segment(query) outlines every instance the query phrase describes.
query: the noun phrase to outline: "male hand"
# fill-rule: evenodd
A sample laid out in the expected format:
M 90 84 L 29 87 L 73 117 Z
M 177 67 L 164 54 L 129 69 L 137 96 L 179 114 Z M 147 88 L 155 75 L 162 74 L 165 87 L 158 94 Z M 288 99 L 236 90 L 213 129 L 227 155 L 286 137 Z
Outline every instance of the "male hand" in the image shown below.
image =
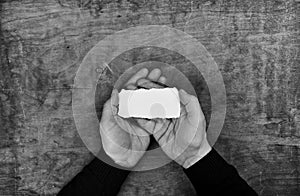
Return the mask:
M 188 168 L 205 156 L 211 149 L 211 147 L 208 143 L 206 133 L 206 122 L 197 97 L 190 95 L 181 89 L 179 92 L 179 96 L 181 105 L 181 113 L 179 118 L 169 119 L 154 119 L 150 120 L 142 119 L 137 120 L 140 126 L 149 132 L 153 134 L 155 138 L 167 155 L 185 168 Z M 162 76 L 160 71 L 156 71 L 155 77 L 149 77 L 145 79 L 141 79 L 137 81 L 138 85 L 144 88 L 161 88 L 165 87 L 166 78 Z
M 118 109 L 118 92 L 115 88 L 111 93 L 111 98 L 105 103 L 100 123 L 100 131 L 102 143 L 105 152 L 109 156 L 118 164 L 124 167 L 132 167 L 136 165 L 145 152 L 149 144 L 150 139 L 149 134 L 136 123 L 130 119 L 125 119 L 117 115 Z M 136 84 L 137 80 L 146 77 L 148 73 L 148 69 L 140 69 L 125 85 L 127 89 L 129 89 Z

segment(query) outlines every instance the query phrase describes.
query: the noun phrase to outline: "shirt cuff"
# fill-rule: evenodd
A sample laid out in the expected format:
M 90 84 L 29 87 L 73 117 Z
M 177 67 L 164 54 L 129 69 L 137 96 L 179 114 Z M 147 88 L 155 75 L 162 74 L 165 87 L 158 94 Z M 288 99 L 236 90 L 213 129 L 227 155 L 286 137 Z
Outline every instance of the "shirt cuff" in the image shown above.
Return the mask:
M 86 166 L 87 171 L 88 170 L 95 175 L 100 182 L 101 182 L 109 176 L 111 175 L 118 176 L 125 179 L 130 172 L 130 171 L 125 168 L 118 165 L 104 152 L 103 148 L 102 148 L 99 153 L 99 157 L 101 157 L 101 160 L 96 157 Z
M 218 154 L 216 150 L 212 148 L 210 152 L 200 160 L 196 163 L 190 167 L 184 170 L 188 177 L 195 178 L 207 181 L 207 182 L 211 181 L 222 180 L 228 175 L 228 168 L 231 168 L 231 166 Z M 201 175 L 201 179 L 200 176 L 194 174 L 198 174 Z
M 188 168 L 195 164 L 196 163 L 204 157 L 210 152 L 212 148 L 209 144 L 207 140 L 205 139 L 203 143 L 203 144 L 200 149 L 195 156 L 185 161 L 184 165 L 182 166 L 187 169 Z

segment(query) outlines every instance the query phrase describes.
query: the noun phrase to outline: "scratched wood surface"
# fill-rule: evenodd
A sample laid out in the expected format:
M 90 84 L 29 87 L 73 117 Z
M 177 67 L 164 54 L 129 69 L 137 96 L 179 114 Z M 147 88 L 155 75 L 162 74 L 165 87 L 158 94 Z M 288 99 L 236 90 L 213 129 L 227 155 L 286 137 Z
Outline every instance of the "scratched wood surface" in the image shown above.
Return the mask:
M 207 49 L 215 59 L 222 73 L 227 93 L 227 113 L 224 127 L 215 147 L 220 154 L 237 168 L 241 176 L 261 195 L 288 195 L 292 196 L 300 194 L 300 102 L 299 31 L 299 0 L 258 0 L 252 1 L 230 0 L 175 1 L 157 0 L 142 1 L 134 0 L 21 0 L 2 0 L 0 6 L 1 21 L 0 32 L 0 150 L 0 195 L 54 195 L 93 158 L 80 139 L 75 127 L 71 107 L 71 94 L 74 76 L 83 58 L 92 47 L 107 35 L 132 26 L 153 24 L 170 26 L 186 32 L 198 39 Z M 122 187 L 120 195 L 195 195 L 194 189 L 178 165 L 171 163 L 156 170 L 141 172 L 132 172 Z M 182 66 L 188 63 L 177 54 L 154 48 L 128 51 L 117 58 L 111 65 L 123 62 L 134 64 L 149 60 L 158 60 L 183 67 L 182 71 L 190 80 L 194 87 L 204 92 L 197 95 L 202 100 L 206 115 L 209 114 L 208 99 L 209 94 L 200 76 L 196 76 Z M 109 92 L 112 85 L 104 76 L 100 83 L 108 86 L 102 90 Z

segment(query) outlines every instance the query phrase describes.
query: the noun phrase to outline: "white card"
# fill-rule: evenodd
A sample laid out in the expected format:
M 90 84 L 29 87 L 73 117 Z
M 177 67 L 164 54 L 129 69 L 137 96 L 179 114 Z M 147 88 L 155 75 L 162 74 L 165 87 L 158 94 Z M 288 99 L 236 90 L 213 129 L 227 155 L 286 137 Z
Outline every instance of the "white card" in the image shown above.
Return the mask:
M 180 101 L 178 91 L 176 88 L 167 88 L 159 89 L 151 88 L 153 89 L 124 90 L 123 88 L 119 94 L 119 108 L 118 115 L 125 118 L 133 117 L 142 118 L 150 118 L 148 119 L 157 118 L 178 118 L 180 115 Z

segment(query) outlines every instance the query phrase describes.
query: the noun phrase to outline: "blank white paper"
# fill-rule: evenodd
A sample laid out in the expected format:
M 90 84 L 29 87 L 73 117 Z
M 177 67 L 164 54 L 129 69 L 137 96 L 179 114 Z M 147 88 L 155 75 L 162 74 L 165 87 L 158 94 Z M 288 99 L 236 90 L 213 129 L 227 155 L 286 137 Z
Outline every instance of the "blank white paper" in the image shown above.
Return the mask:
M 133 117 L 142 118 L 150 118 L 148 119 L 157 118 L 178 118 L 180 115 L 180 101 L 178 91 L 176 88 L 170 88 L 156 89 L 152 89 L 125 90 L 123 88 L 119 94 L 119 108 L 118 115 L 125 118 Z

